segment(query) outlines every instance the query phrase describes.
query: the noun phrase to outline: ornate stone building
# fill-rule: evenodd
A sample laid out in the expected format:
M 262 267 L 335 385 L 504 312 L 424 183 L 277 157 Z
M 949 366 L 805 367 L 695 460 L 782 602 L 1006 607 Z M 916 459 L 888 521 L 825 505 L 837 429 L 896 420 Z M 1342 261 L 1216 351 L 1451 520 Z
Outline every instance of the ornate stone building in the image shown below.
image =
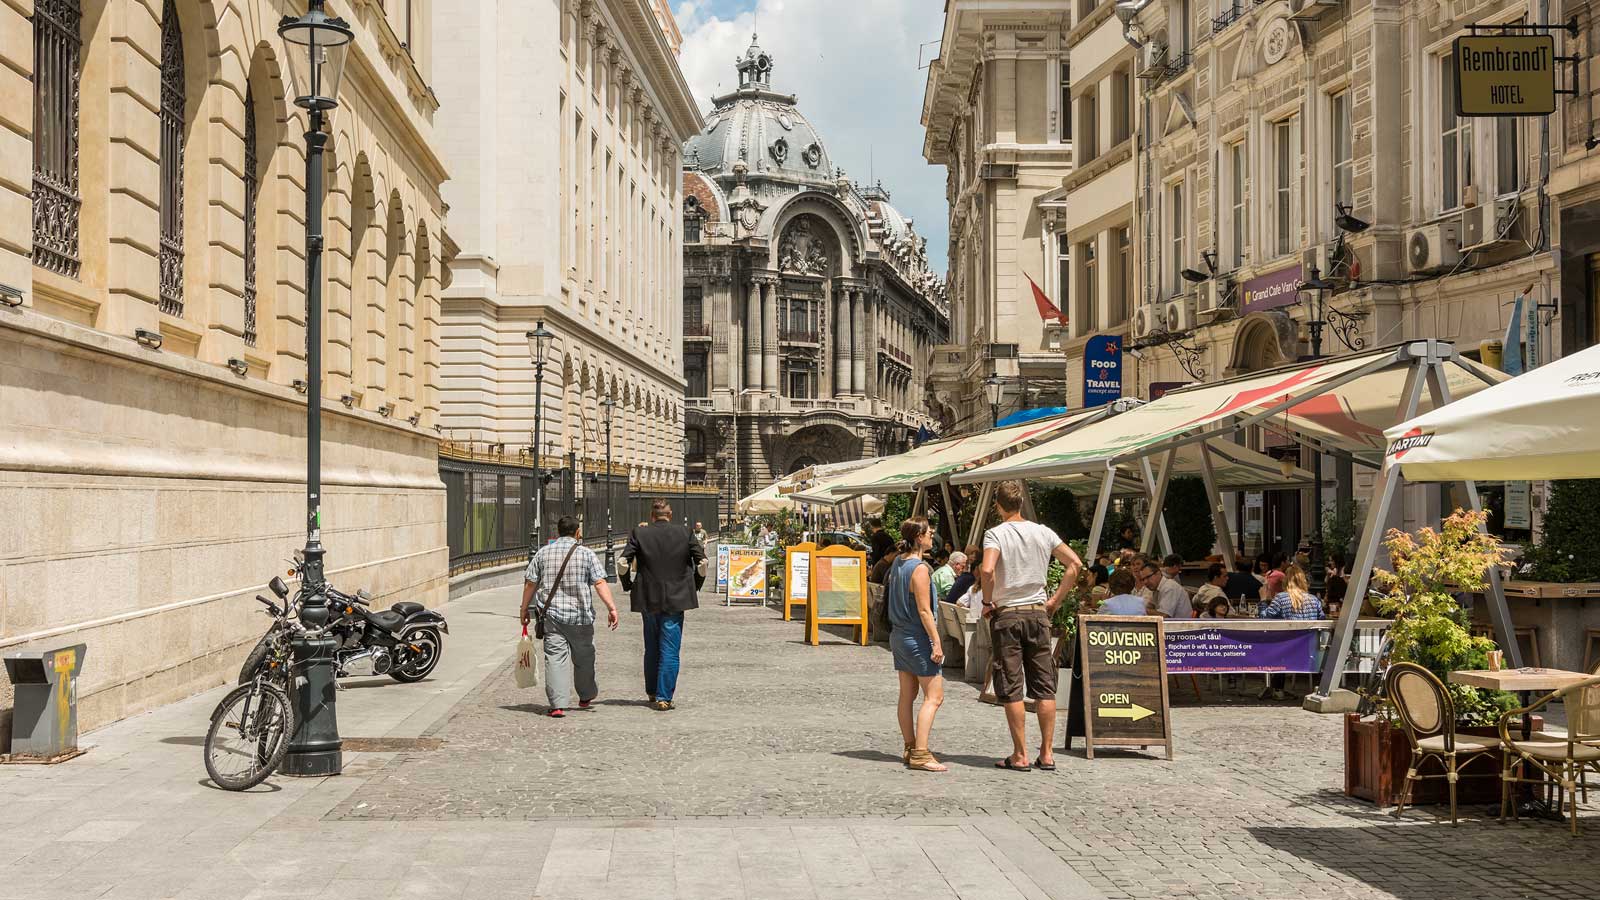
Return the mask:
M 273 29 L 288 6 L 263 0 L 27 0 L 0 6 L 0 115 L 6 137 L 0 162 L 0 466 L 0 652 L 88 644 L 79 693 L 81 725 L 93 727 L 226 681 L 263 628 L 251 598 L 305 539 L 304 116 L 286 97 L 286 49 Z M 383 600 L 442 601 L 447 593 L 443 490 L 437 472 L 438 303 L 448 246 L 439 187 L 446 177 L 435 143 L 428 0 L 400 4 L 353 0 L 329 4 L 356 32 L 326 144 L 323 366 L 323 535 L 330 579 L 347 589 L 366 587 Z M 9 717 L 10 688 L 0 675 L 0 733 Z
M 541 319 L 556 336 L 546 364 L 542 403 L 542 452 L 556 468 L 574 462 L 587 473 L 605 465 L 604 399 L 614 400 L 612 455 L 636 484 L 678 483 L 682 473 L 681 207 L 679 147 L 702 123 L 675 58 L 680 37 L 665 3 L 577 0 L 529 5 L 508 0 L 486 0 L 437 8 L 440 112 L 445 153 L 455 176 L 445 189 L 460 250 L 452 262 L 453 283 L 445 294 L 441 421 L 447 437 L 526 449 L 533 441 L 535 368 L 525 336 Z
M 954 342 L 937 350 L 933 374 L 935 407 L 961 431 L 988 426 L 991 410 L 984 382 L 997 377 L 1003 388 L 998 412 L 1063 404 L 1067 398 L 1061 323 L 1041 317 L 1029 286 L 1030 277 L 1065 313 L 1072 274 L 1067 264 L 1070 241 L 1099 246 L 1112 227 L 1107 221 L 1080 220 L 1069 241 L 1063 213 L 1074 154 L 1069 35 L 1072 25 L 1071 0 L 949 0 L 945 5 L 940 55 L 929 65 L 922 112 L 925 133 L 923 154 L 929 163 L 946 166 L 949 213 L 949 286 Z
M 941 280 L 928 270 L 924 240 L 890 203 L 890 194 L 879 185 L 860 187 L 832 165 L 821 137 L 796 106 L 796 97 L 772 89 L 773 59 L 754 42 L 737 63 L 738 89 L 716 98 L 703 130 L 684 145 L 684 220 L 683 363 L 687 386 L 688 431 L 686 437 L 690 478 L 728 486 L 724 497 L 741 497 L 800 467 L 898 451 L 922 428 L 939 429 L 924 410 L 933 347 L 947 341 L 949 324 Z

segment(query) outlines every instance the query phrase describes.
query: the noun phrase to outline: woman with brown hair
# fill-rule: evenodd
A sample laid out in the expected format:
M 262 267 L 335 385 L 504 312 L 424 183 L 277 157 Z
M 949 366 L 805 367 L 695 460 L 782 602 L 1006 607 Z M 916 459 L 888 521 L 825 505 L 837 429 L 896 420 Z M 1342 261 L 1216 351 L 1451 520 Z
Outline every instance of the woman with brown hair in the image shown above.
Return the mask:
M 899 680 L 898 719 L 905 747 L 904 762 L 908 768 L 936 772 L 947 770 L 927 749 L 934 718 L 943 699 L 942 662 L 944 658 L 933 601 L 930 569 L 922 558 L 934 543 L 926 518 L 906 519 L 902 524 L 899 554 L 886 581 L 886 605 L 892 628 L 890 643 Z M 915 710 L 914 706 L 919 691 L 923 699 L 921 710 Z

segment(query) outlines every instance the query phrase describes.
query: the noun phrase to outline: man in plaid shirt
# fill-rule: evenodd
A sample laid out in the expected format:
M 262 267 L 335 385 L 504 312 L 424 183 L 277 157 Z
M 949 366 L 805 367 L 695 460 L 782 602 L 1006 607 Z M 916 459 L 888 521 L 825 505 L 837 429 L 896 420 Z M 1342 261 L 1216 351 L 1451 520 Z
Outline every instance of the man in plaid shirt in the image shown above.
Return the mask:
M 551 717 L 562 718 L 570 703 L 575 680 L 580 709 L 588 709 L 598 693 L 595 671 L 595 659 L 593 594 L 598 594 L 608 611 L 608 628 L 616 630 L 620 618 L 606 581 L 606 571 L 595 553 L 581 545 L 581 531 L 576 517 L 564 516 L 557 521 L 558 538 L 536 551 L 526 570 L 520 621 L 526 627 L 532 618 L 530 607 L 544 586 L 542 602 L 536 605 L 545 622 L 546 688 Z

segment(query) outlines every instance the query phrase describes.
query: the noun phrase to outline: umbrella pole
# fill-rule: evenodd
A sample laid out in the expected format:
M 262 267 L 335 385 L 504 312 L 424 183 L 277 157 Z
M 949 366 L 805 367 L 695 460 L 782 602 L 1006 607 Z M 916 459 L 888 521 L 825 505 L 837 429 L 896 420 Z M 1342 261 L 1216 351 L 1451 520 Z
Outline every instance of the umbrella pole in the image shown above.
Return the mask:
M 1524 665 L 1515 635 L 1515 629 L 1505 597 L 1504 588 L 1499 568 L 1491 566 L 1487 572 L 1489 613 L 1497 640 L 1512 668 L 1520 668 Z M 1436 409 L 1452 401 L 1451 394 L 1442 361 L 1435 361 L 1429 367 L 1428 382 L 1431 398 Z M 1475 481 L 1462 482 L 1468 496 L 1470 505 L 1474 513 L 1482 513 L 1481 499 Z M 1486 523 L 1480 523 L 1479 532 L 1486 533 Z
M 986 482 L 981 486 L 975 506 L 972 524 L 969 531 L 967 546 L 974 546 L 981 547 L 980 540 L 982 535 L 987 511 L 992 498 L 993 486 L 992 482 Z
M 1087 547 L 1089 558 L 1085 563 L 1090 566 L 1097 556 L 1105 522 L 1115 485 L 1116 466 L 1108 466 L 1102 480 L 1094 516 L 1091 525 Z
M 1220 493 L 1216 484 L 1209 442 L 1202 442 L 1200 446 L 1201 454 L 1201 473 L 1213 520 L 1213 524 L 1222 553 L 1224 563 L 1229 571 L 1237 571 L 1238 567 L 1231 533 L 1228 528 Z
M 1176 461 L 1176 447 L 1168 450 L 1164 457 L 1159 480 L 1154 477 L 1148 455 L 1140 457 L 1140 464 L 1149 493 L 1150 506 L 1141 540 L 1141 552 L 1148 554 L 1153 539 L 1158 538 L 1163 556 L 1172 554 L 1172 547 L 1164 516 L 1164 505 L 1168 487 Z

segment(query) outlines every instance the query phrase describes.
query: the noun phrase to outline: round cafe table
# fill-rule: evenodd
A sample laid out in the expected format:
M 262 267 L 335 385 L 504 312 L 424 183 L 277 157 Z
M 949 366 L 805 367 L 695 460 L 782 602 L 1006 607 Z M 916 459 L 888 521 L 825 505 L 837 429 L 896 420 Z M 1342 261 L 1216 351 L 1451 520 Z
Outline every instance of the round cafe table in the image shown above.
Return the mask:
M 1582 681 L 1592 676 L 1586 673 L 1546 668 L 1524 667 L 1519 669 L 1483 670 L 1459 670 L 1449 673 L 1449 682 L 1476 687 L 1514 692 L 1518 694 L 1522 707 L 1528 706 L 1532 694 L 1552 692 L 1570 684 Z M 1565 820 L 1563 816 L 1555 812 L 1542 797 L 1533 797 L 1518 814 L 1530 814 L 1545 818 Z M 1531 739 L 1531 719 L 1524 715 L 1522 723 L 1522 740 Z M 1498 816 L 1498 807 L 1492 813 Z

